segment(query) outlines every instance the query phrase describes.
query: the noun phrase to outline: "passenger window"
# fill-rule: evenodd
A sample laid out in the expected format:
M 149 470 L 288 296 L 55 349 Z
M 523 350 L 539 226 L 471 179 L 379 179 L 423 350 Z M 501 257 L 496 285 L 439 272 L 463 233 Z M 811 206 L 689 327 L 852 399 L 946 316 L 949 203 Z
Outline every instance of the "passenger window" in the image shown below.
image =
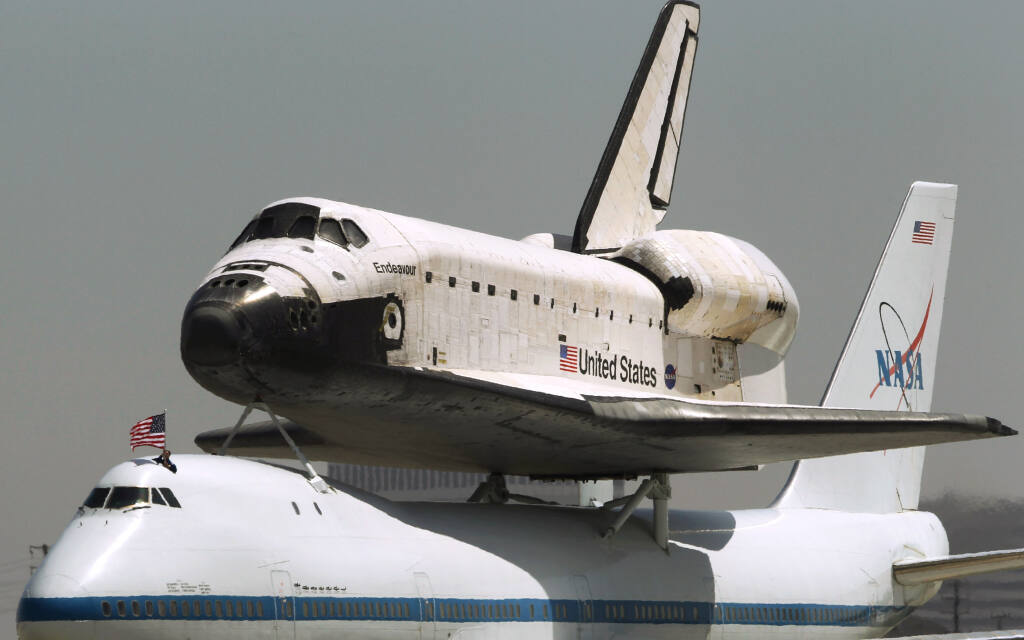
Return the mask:
M 348 243 L 343 234 L 340 223 L 336 220 L 331 218 L 323 218 L 320 222 L 318 234 L 321 238 L 343 247 L 347 247 Z
M 229 600 L 224 603 L 226 615 L 228 618 L 234 617 L 233 608 L 233 603 Z
M 368 243 L 368 238 L 359 226 L 352 219 L 343 219 L 341 222 L 346 238 L 351 244 L 357 248 L 361 248 Z
M 171 617 L 177 617 L 178 613 L 178 605 L 177 601 L 171 600 L 169 603 L 169 612 Z
M 307 618 L 309 617 L 309 613 L 308 602 L 304 601 L 302 603 L 302 615 Z
M 231 245 L 230 250 L 236 247 L 249 239 L 257 223 L 257 219 L 254 219 L 248 223 L 241 233 Z
M 154 606 L 152 601 L 148 600 L 145 603 L 145 607 L 146 615 L 150 617 L 154 616 Z
M 313 240 L 316 227 L 316 218 L 307 215 L 298 217 L 287 232 L 288 238 L 297 238 Z
M 293 501 L 292 500 L 291 505 L 292 505 L 296 515 L 300 515 L 300 511 L 298 505 Z
M 169 506 L 175 508 L 181 508 L 181 505 L 176 498 L 173 493 L 169 488 L 164 487 L 159 490 Z
M 126 617 L 126 606 L 124 600 L 119 600 L 117 603 L 117 612 L 120 617 Z
M 254 616 L 253 606 L 253 602 L 251 601 L 247 601 L 246 604 L 246 613 L 248 618 L 253 618 Z
M 256 601 L 256 609 L 257 617 L 262 619 L 264 615 L 263 605 L 262 601 Z M 290 602 L 288 608 L 290 612 Z
M 149 502 L 149 489 L 145 487 L 113 487 L 106 505 L 110 509 L 123 509 L 138 504 L 145 504 Z
M 110 487 L 97 487 L 92 490 L 84 501 L 83 506 L 91 508 L 101 508 L 103 505 L 110 491 Z
M 110 617 L 112 614 L 112 609 L 110 603 L 107 601 L 102 601 L 101 606 L 102 613 L 104 617 Z
M 151 495 L 153 504 L 163 505 L 166 506 L 166 503 L 161 495 L 159 490 L 154 487 L 151 491 Z
M 192 604 L 192 608 L 193 616 L 197 617 L 201 617 L 201 604 L 198 600 L 194 600 Z
M 223 613 L 223 606 L 222 601 L 218 600 L 215 603 L 216 618 L 223 618 L 224 614 Z
M 164 600 L 157 601 L 157 609 L 158 615 L 162 618 L 167 616 L 167 604 Z
M 205 611 L 206 617 L 213 617 L 212 603 L 210 601 L 206 601 L 205 604 Z
M 323 513 L 321 509 L 318 504 L 315 501 L 313 502 L 315 509 L 319 515 L 323 515 Z
M 141 616 L 141 609 L 138 601 L 132 601 L 131 604 L 132 615 L 136 617 Z

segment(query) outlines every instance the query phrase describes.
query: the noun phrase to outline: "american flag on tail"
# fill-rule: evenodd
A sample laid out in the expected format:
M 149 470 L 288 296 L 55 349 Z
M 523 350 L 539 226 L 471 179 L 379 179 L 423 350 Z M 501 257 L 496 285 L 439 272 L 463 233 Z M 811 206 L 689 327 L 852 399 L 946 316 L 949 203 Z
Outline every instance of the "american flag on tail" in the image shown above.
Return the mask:
M 148 417 L 138 422 L 131 428 L 130 433 L 131 446 L 132 450 L 140 446 L 150 446 L 162 449 L 166 447 L 165 417 L 165 413 L 161 413 L 153 416 Z
M 925 221 L 915 221 L 912 238 L 912 243 L 932 245 L 935 237 L 936 223 Z

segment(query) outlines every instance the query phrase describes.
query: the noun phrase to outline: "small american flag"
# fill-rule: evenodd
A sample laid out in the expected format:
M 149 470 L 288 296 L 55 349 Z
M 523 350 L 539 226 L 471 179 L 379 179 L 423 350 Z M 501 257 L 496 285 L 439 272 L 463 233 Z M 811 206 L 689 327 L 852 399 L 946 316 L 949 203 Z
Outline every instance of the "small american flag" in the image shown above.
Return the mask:
M 919 221 L 915 221 L 912 239 L 912 243 L 932 245 L 934 240 L 936 226 L 934 222 Z
M 150 446 L 163 449 L 166 445 L 165 420 L 165 414 L 161 413 L 144 419 L 135 424 L 130 431 L 131 446 L 132 450 L 140 446 Z
M 560 345 L 560 370 L 568 372 L 576 372 L 578 367 L 578 347 L 564 345 Z

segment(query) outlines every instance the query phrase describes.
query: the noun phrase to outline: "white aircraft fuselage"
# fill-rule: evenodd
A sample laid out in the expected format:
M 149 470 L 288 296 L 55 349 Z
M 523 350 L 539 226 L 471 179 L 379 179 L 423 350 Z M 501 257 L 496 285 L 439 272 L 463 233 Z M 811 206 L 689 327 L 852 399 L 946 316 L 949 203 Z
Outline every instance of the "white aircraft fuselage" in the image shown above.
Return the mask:
M 107 487 L 169 488 L 181 507 L 156 504 L 156 491 L 140 498 L 108 498 L 107 507 L 82 507 L 27 587 L 19 607 L 19 635 L 23 640 L 74 638 L 333 638 L 341 635 L 366 638 L 652 638 L 879 637 L 935 592 L 939 584 L 908 588 L 893 581 L 893 561 L 946 554 L 947 538 L 937 518 L 929 513 L 855 514 L 819 509 L 774 509 L 672 512 L 668 554 L 652 541 L 649 520 L 636 514 L 614 537 L 600 537 L 611 514 L 595 508 L 469 504 L 394 503 L 349 489 L 320 494 L 299 474 L 255 462 L 223 457 L 176 455 L 177 475 L 145 459 L 119 464 L 100 479 L 100 505 Z

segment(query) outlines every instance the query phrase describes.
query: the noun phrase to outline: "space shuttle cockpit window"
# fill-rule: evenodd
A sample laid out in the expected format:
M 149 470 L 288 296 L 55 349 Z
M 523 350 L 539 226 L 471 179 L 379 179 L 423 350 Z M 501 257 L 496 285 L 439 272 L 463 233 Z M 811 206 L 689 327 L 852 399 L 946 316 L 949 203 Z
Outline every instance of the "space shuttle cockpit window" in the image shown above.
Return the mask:
M 230 249 L 234 248 L 250 239 L 259 219 L 252 219 L 247 225 L 231 245 Z
M 337 220 L 330 218 L 323 218 L 320 223 L 318 234 L 321 238 L 343 247 L 347 247 L 348 243 L 344 235 L 340 224 Z
M 343 219 L 341 223 L 346 237 L 351 244 L 357 248 L 362 247 L 369 242 L 368 238 L 361 228 L 351 219 Z
M 305 215 L 297 218 L 293 223 L 288 231 L 287 236 L 290 238 L 313 240 L 316 227 L 316 219 L 312 216 Z

